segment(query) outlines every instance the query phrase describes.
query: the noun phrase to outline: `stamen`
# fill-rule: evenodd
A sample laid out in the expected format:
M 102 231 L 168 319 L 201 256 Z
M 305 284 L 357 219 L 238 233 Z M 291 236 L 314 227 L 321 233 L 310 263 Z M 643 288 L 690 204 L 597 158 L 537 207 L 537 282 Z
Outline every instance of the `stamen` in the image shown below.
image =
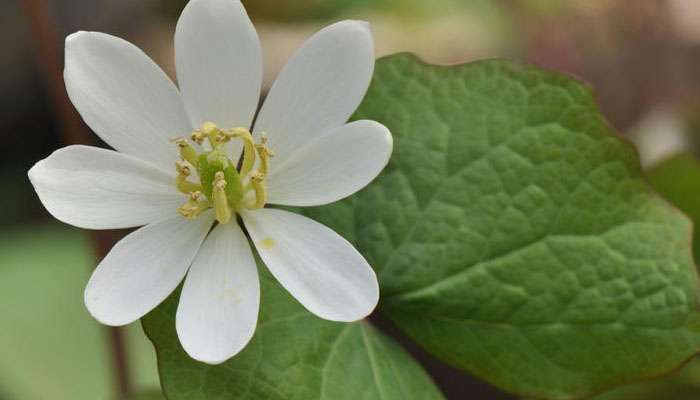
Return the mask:
M 175 166 L 177 173 L 174 183 L 177 189 L 183 193 L 188 194 L 202 190 L 202 186 L 188 181 L 187 182 L 187 178 L 191 175 L 191 165 L 186 163 L 176 162 Z
M 221 224 L 225 224 L 231 219 L 231 210 L 228 204 L 226 193 L 226 187 L 227 183 L 224 177 L 224 174 L 221 170 L 215 173 L 215 179 L 213 183 L 213 195 L 216 220 Z
M 234 215 L 235 210 L 240 207 L 256 210 L 265 207 L 267 194 L 266 177 L 269 171 L 269 158 L 275 156 L 274 152 L 267 148 L 267 136 L 263 131 L 260 141 L 256 144 L 250 131 L 241 127 L 223 131 L 211 122 L 207 122 L 189 135 L 190 142 L 184 138 L 171 139 L 179 147 L 181 156 L 184 161 L 175 163 L 177 173 L 174 184 L 178 190 L 189 195 L 189 199 L 185 205 L 178 208 L 178 213 L 187 218 L 192 219 L 207 209 L 213 207 L 216 220 L 221 224 L 227 224 Z M 244 146 L 240 172 L 229 158 L 226 149 L 226 144 L 234 138 L 241 138 Z M 198 147 L 192 144 L 203 145 L 206 139 L 210 142 L 211 150 L 198 154 Z M 199 183 L 193 183 L 187 180 L 196 167 Z M 256 165 L 256 156 L 260 158 L 257 169 L 253 170 Z
M 209 207 L 209 205 L 207 201 L 202 202 L 198 201 L 199 197 L 201 196 L 201 192 L 197 191 L 190 192 L 190 197 L 187 203 L 183 206 L 177 209 L 178 213 L 184 217 L 190 219 L 194 219 L 198 215 Z
M 250 182 L 254 191 L 255 195 L 255 201 L 247 207 L 251 210 L 255 210 L 263 208 L 265 204 L 267 190 L 265 182 L 265 174 L 258 171 L 253 171 L 250 175 Z
M 212 149 L 216 149 L 220 143 L 216 139 L 221 131 L 216 125 L 210 122 L 205 122 L 201 128 L 202 133 L 208 138 Z
M 242 139 L 244 143 L 244 147 L 243 160 L 240 172 L 240 176 L 245 177 L 252 169 L 254 165 L 255 159 L 255 144 L 253 138 L 251 134 L 247 129 L 243 128 L 234 128 L 227 133 L 228 136 L 232 138 L 237 137 Z
M 274 157 L 275 155 L 274 151 L 271 150 L 266 147 L 267 137 L 265 132 L 261 132 L 261 138 L 260 143 L 256 146 L 257 152 L 260 159 L 260 163 L 259 172 L 265 175 L 268 173 L 269 168 L 268 157 Z
M 171 140 L 180 148 L 180 155 L 182 159 L 187 161 L 191 164 L 196 166 L 198 161 L 198 155 L 195 149 L 191 147 L 185 138 L 179 137 L 181 138 L 176 138 Z

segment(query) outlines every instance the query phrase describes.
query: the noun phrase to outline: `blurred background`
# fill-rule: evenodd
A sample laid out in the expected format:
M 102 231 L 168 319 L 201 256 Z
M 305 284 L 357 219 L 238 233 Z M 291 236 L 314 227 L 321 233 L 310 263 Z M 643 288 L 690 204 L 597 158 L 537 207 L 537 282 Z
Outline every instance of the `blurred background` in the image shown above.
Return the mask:
M 31 188 L 26 173 L 32 164 L 72 141 L 91 142 L 97 139 L 70 120 L 71 109 L 61 105 L 63 90 L 56 74 L 60 73 L 63 37 L 77 30 L 102 31 L 133 41 L 173 76 L 173 38 L 175 23 L 186 0 L 1 0 L 0 7 L 0 181 L 3 187 L 0 197 L 0 400 L 105 400 L 119 398 L 121 391 L 143 393 L 144 398 L 159 398 L 155 354 L 138 324 L 116 332 L 94 323 L 82 304 L 82 290 L 101 253 L 120 233 L 95 234 L 62 225 L 49 217 Z M 579 76 L 595 87 L 603 114 L 621 133 L 636 142 L 645 168 L 679 152 L 697 152 L 700 125 L 700 0 L 254 0 L 243 1 L 260 35 L 264 56 L 264 85 L 267 89 L 285 62 L 302 42 L 321 27 L 342 18 L 370 20 L 378 57 L 397 52 L 412 52 L 431 63 L 451 65 L 487 57 L 508 57 Z M 597 398 L 601 400 L 653 398 L 700 399 L 700 362 L 691 362 L 685 369 L 662 381 L 632 385 Z M 513 397 L 455 371 L 410 346 L 450 399 L 509 399 Z M 66 135 L 66 127 L 84 131 L 81 137 Z M 378 324 L 402 339 L 390 326 L 379 319 Z

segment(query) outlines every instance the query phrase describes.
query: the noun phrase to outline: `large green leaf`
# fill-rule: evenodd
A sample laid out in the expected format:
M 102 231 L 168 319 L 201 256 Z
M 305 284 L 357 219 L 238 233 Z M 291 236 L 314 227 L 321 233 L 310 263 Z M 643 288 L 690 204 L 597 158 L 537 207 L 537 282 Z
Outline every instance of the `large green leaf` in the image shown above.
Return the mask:
M 327 224 L 354 242 L 378 272 L 382 291 L 381 308 L 407 335 L 438 358 L 489 381 L 508 391 L 536 398 L 578 398 L 622 383 L 669 372 L 700 349 L 700 313 L 697 306 L 698 286 L 690 250 L 691 222 L 655 195 L 641 177 L 634 148 L 615 134 L 601 116 L 589 87 L 567 76 L 503 60 L 490 60 L 452 67 L 429 66 L 409 55 L 397 55 L 378 61 L 370 91 L 355 117 L 376 120 L 386 124 L 394 134 L 395 150 L 389 166 L 377 181 L 351 199 L 305 212 Z
M 700 223 L 700 163 L 693 154 L 679 154 L 666 160 L 646 171 L 650 183 L 667 199 L 692 219 L 696 228 Z M 663 378 L 623 386 L 596 397 L 595 400 L 655 400 L 662 399 L 685 400 L 696 400 L 700 395 L 700 358 L 696 357 L 679 371 Z M 694 234 L 694 253 L 696 261 L 700 256 L 700 235 Z
M 243 351 L 223 364 L 215 366 L 200 363 L 190 358 L 181 347 L 176 334 L 174 317 L 179 294 L 172 296 L 142 320 L 144 328 L 156 347 L 163 390 L 169 400 L 191 399 L 340 400 L 443 399 L 430 379 L 415 361 L 398 345 L 365 322 L 348 324 L 329 322 L 312 315 L 301 306 L 261 267 L 261 306 L 257 329 L 252 340 Z

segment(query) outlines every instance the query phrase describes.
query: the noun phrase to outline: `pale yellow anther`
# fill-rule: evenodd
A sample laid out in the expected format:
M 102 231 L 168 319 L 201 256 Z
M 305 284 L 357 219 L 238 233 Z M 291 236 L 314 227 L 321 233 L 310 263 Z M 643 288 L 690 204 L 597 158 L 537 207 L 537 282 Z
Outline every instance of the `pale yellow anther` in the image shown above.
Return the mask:
M 255 201 L 247 207 L 251 210 L 255 210 L 263 208 L 265 204 L 266 199 L 267 189 L 265 182 L 265 174 L 258 171 L 254 171 L 250 173 L 250 183 L 255 194 Z
M 275 155 L 274 151 L 271 150 L 266 147 L 267 140 L 267 136 L 265 132 L 261 132 L 261 138 L 260 143 L 256 145 L 256 149 L 260 160 L 259 172 L 263 174 L 267 174 L 269 170 L 269 166 L 268 157 L 274 157 Z
M 202 212 L 207 209 L 209 205 L 206 201 L 200 202 L 198 198 L 202 195 L 200 191 L 194 191 L 188 194 L 190 195 L 189 199 L 185 205 L 177 209 L 178 213 L 184 217 L 189 219 L 193 219 Z
M 176 162 L 175 166 L 177 173 L 175 178 L 174 183 L 177 189 L 183 193 L 188 194 L 192 192 L 201 191 L 202 187 L 198 184 L 193 183 L 188 181 L 187 179 L 191 174 L 191 165 L 186 163 L 180 162 Z
M 192 148 L 188 141 L 182 137 L 171 139 L 171 141 L 177 145 L 179 149 L 181 158 L 192 164 L 196 166 L 198 162 L 198 154 L 196 150 Z
M 206 137 L 206 134 L 200 130 L 196 130 L 190 134 L 190 139 L 199 145 L 202 145 Z
M 225 179 L 224 174 L 221 170 L 215 173 L 215 179 L 213 183 L 212 193 L 214 201 L 215 218 L 220 224 L 224 224 L 228 223 L 231 217 L 231 210 L 227 198 L 225 190 L 227 183 Z
M 231 136 L 225 131 L 219 131 L 215 139 L 218 143 L 226 143 L 230 141 L 231 140 Z
M 184 175 L 182 176 L 187 177 L 191 175 L 191 165 L 187 163 L 180 162 L 176 162 L 175 164 L 176 170 L 177 171 L 179 175 Z

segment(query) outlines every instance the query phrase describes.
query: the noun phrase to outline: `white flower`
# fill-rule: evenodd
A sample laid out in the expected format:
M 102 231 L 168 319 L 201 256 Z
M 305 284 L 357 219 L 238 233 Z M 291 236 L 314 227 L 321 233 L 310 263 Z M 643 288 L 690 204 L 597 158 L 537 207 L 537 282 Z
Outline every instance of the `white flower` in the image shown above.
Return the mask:
M 66 39 L 65 80 L 69 97 L 87 124 L 116 151 L 84 146 L 66 146 L 35 165 L 28 174 L 43 204 L 56 219 L 86 229 L 109 229 L 142 226 L 117 243 L 94 271 L 85 291 L 85 304 L 95 318 L 106 325 L 123 325 L 136 321 L 163 301 L 185 277 L 176 317 L 177 334 L 185 350 L 198 361 L 221 363 L 241 350 L 254 334 L 259 306 L 259 280 L 249 241 L 235 218 L 237 212 L 263 261 L 279 282 L 312 313 L 332 321 L 357 321 L 372 312 L 378 300 L 378 284 L 373 270 L 352 245 L 330 229 L 306 217 L 263 205 L 313 206 L 334 202 L 356 192 L 374 179 L 387 163 L 392 149 L 392 136 L 381 123 L 363 120 L 344 124 L 363 99 L 374 69 L 373 43 L 367 23 L 345 20 L 318 31 L 294 54 L 272 87 L 250 132 L 261 91 L 262 57 L 258 36 L 239 0 L 192 0 L 181 14 L 175 33 L 175 54 L 179 91 L 161 69 L 133 44 L 103 33 L 77 32 Z

